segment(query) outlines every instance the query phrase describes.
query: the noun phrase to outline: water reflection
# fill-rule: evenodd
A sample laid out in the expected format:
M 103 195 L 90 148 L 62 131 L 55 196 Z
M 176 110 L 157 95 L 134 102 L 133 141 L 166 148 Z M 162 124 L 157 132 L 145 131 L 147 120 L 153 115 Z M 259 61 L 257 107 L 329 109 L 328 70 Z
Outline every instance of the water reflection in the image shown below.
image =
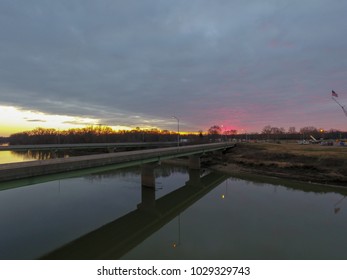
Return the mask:
M 336 215 L 339 211 L 340 212 L 342 204 L 342 203 L 346 197 L 345 195 L 344 197 L 340 199 L 337 203 L 335 203 L 334 208 L 334 212 Z
M 0 204 L 0 259 L 29 259 L 36 258 L 82 235 L 122 216 L 134 210 L 141 201 L 141 189 L 138 167 L 129 169 L 113 170 L 81 177 L 76 177 L 65 179 L 54 180 L 49 176 L 39 179 L 39 183 L 33 183 L 30 179 L 12 183 L 0 183 Z M 178 167 L 163 167 L 156 171 L 158 185 L 162 185 L 163 189 L 156 189 L 156 196 L 160 197 L 176 188 L 187 180 L 188 176 L 187 170 L 182 170 Z
M 16 162 L 28 161 L 37 160 L 46 160 L 58 158 L 65 158 L 75 156 L 79 156 L 95 154 L 104 153 L 108 153 L 108 150 L 96 150 L 86 149 L 76 150 L 70 149 L 72 150 L 66 149 L 68 150 L 46 150 L 42 151 L 38 150 L 34 150 L 12 151 L 0 151 L 0 164 Z
M 16 162 L 26 161 L 35 160 L 35 159 L 29 157 L 25 154 L 21 154 L 15 153 L 11 151 L 0 151 L 0 164 L 2 164 Z
M 56 180 L 49 179 L 29 186 L 24 182 L 15 184 L 0 192 L 0 259 L 31 259 L 35 258 L 58 259 L 347 259 L 347 253 L 343 247 L 347 230 L 347 212 L 343 210 L 347 194 L 346 190 L 295 182 L 283 181 L 270 184 L 264 181 L 254 181 L 229 177 L 224 174 L 211 172 L 206 170 L 188 170 L 183 167 L 162 165 L 155 169 L 155 188 L 141 188 L 141 168 L 113 170 L 95 170 L 91 174 Z
M 192 179 L 183 186 L 158 199 L 156 198 L 155 189 L 151 188 L 142 187 L 141 202 L 137 205 L 137 209 L 102 227 L 45 256 L 44 258 L 51 259 L 118 259 L 173 219 L 183 211 L 193 204 L 222 182 L 228 177 L 224 174 L 218 173 L 212 173 L 200 178 L 199 182 L 196 181 L 197 177 L 196 174 L 200 171 L 192 170 L 189 173 Z
M 296 183 L 292 189 L 286 181 L 286 187 L 278 185 L 274 193 L 274 185 L 262 183 L 256 183 L 233 178 L 229 178 L 202 198 L 189 208 L 178 215 L 176 219 L 165 225 L 161 230 L 156 232 L 135 248 L 124 255 L 121 259 L 347 259 L 347 253 L 343 245 L 347 231 L 347 215 L 341 211 L 337 216 L 331 211 L 332 207 L 340 206 L 344 201 L 346 190 L 327 188 L 324 193 L 319 188 L 317 192 L 312 191 L 312 185 L 302 184 L 301 190 Z
M 178 217 L 177 222 L 178 220 L 178 229 L 177 242 L 173 242 L 172 246 L 174 249 L 181 245 L 181 213 L 176 217 Z

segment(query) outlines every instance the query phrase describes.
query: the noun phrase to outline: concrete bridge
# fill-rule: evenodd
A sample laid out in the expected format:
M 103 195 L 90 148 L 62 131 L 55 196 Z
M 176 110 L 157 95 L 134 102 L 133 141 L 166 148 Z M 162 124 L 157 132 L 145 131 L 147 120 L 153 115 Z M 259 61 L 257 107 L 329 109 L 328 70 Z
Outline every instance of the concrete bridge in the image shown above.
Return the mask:
M 155 195 L 155 190 L 151 188 L 142 187 L 142 200 L 135 210 L 65 245 L 58 249 L 43 256 L 42 259 L 53 259 L 57 260 L 62 259 L 68 260 L 75 259 L 118 259 L 135 247 L 185 210 L 209 192 L 226 180 L 229 176 L 225 174 L 213 172 L 201 177 L 199 170 L 189 170 L 189 181 L 182 187 L 156 200 Z M 180 244 L 180 234 L 176 243 L 171 244 L 173 249 Z
M 154 176 L 154 167 L 163 160 L 181 157 L 185 156 L 189 156 L 189 167 L 192 169 L 200 169 L 200 156 L 207 153 L 216 152 L 221 154 L 234 146 L 234 144 L 228 143 L 214 143 L 212 144 L 195 145 L 189 146 L 162 148 L 103 154 L 82 156 L 67 158 L 61 158 L 45 160 L 14 163 L 0 164 L 0 182 L 8 181 L 47 175 L 74 171 L 90 169 L 90 168 L 110 166 L 113 169 L 138 165 L 142 165 L 142 186 L 153 187 L 155 183 Z

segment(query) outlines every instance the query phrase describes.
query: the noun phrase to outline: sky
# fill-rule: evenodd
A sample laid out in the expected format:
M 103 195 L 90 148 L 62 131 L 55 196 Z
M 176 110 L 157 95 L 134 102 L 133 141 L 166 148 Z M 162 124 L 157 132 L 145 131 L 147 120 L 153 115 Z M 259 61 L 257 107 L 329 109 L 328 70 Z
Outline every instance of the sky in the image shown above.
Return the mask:
M 241 132 L 259 132 L 267 125 L 283 128 L 313 126 L 318 128 L 347 130 L 347 118 L 340 107 L 331 98 L 331 89 L 337 93 L 340 104 L 347 105 L 347 22 L 346 17 L 347 1 L 341 0 L 247 0 L 121 0 L 30 0 L 0 0 L 0 135 L 6 136 L 11 133 L 38 127 L 51 127 L 59 129 L 101 124 L 117 128 L 153 127 L 176 131 L 178 118 L 181 131 L 205 131 L 213 125 L 223 126 L 223 130 L 235 129 Z

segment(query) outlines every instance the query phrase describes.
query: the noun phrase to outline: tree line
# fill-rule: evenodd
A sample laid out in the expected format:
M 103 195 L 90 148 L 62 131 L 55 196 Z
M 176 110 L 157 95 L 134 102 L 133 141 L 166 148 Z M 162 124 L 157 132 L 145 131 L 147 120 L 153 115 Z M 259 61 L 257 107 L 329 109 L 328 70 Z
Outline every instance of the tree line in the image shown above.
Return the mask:
M 150 129 L 142 129 L 138 128 L 131 130 L 124 130 L 116 131 L 107 126 L 90 126 L 83 128 L 77 128 L 65 130 L 59 130 L 52 128 L 36 128 L 32 130 L 12 134 L 8 137 L 0 137 L 0 143 L 8 143 L 12 145 L 45 144 L 105 143 L 130 142 L 173 142 L 177 141 L 177 132 L 173 132 L 168 130 Z M 326 130 L 312 126 L 308 126 L 301 128 L 297 131 L 295 127 L 290 127 L 287 131 L 281 127 L 265 126 L 260 133 L 240 133 L 236 130 L 223 130 L 221 126 L 217 125 L 212 125 L 205 134 L 203 132 L 181 135 L 181 140 L 191 143 L 203 143 L 217 141 L 229 141 L 234 139 L 259 140 L 296 140 L 309 139 L 311 135 L 318 139 L 347 139 L 347 133 L 339 130 L 333 129 Z
M 89 126 L 84 128 L 77 128 L 65 130 L 59 130 L 51 128 L 36 128 L 32 130 L 23 132 L 15 133 L 6 138 L 6 142 L 12 145 L 44 144 L 53 144 L 98 143 L 136 142 L 158 142 L 177 141 L 177 133 L 168 130 L 150 129 L 143 129 L 138 128 L 131 130 L 124 130 L 116 131 L 107 126 Z M 184 135 L 184 138 L 190 141 L 199 141 L 199 135 L 193 134 Z
M 327 130 L 322 128 L 318 128 L 313 126 L 307 126 L 303 127 L 298 130 L 294 127 L 289 127 L 287 131 L 282 127 L 275 127 L 268 125 L 262 129 L 261 133 L 251 133 L 247 135 L 248 139 L 263 140 L 304 140 L 302 139 L 310 140 L 312 136 L 317 139 L 347 139 L 347 131 L 342 131 L 335 129 L 329 129 Z M 245 133 L 243 133 L 243 137 L 245 137 Z
M 264 127 L 260 133 L 256 132 L 244 132 L 240 133 L 236 130 L 227 130 L 223 131 L 222 127 L 218 125 L 214 125 L 209 128 L 208 133 L 209 137 L 216 139 L 236 139 L 259 140 L 295 140 L 310 139 L 310 135 L 317 139 L 323 138 L 324 139 L 347 139 L 347 133 L 336 129 L 332 129 L 326 130 L 321 128 L 317 128 L 313 126 L 307 126 L 303 127 L 298 130 L 293 126 L 288 128 L 288 130 L 282 127 L 277 127 L 268 125 Z

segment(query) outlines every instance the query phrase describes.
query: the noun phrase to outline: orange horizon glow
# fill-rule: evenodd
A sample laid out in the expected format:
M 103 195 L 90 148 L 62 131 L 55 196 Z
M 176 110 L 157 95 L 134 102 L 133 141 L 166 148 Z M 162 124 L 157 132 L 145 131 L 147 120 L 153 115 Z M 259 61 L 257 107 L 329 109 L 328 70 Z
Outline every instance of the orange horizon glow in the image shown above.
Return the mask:
M 40 112 L 33 111 L 27 110 L 21 110 L 15 107 L 11 106 L 0 106 L 0 115 L 5 117 L 0 119 L 0 136 L 4 137 L 8 137 L 12 134 L 20 132 L 29 131 L 39 127 L 47 129 L 53 128 L 57 130 L 66 130 L 76 128 L 81 128 L 94 125 L 99 125 L 100 121 L 99 119 L 95 119 L 82 117 L 78 117 L 63 115 L 51 115 Z M 115 129 L 129 129 L 129 127 L 123 126 L 116 126 Z
M 99 126 L 101 121 L 101 120 L 92 118 L 78 117 L 63 115 L 51 115 L 36 111 L 24 110 L 11 106 L 0 106 L 0 115 L 4 117 L 0 119 L 0 137 L 7 137 L 12 134 L 29 131 L 39 128 L 60 130 L 63 131 L 71 129 L 75 129 L 84 128 L 92 126 Z M 177 131 L 148 126 L 144 127 L 116 126 L 112 126 L 102 125 L 110 128 L 115 132 L 136 130 L 139 129 L 143 131 L 154 130 L 161 132 L 177 133 Z M 227 131 L 236 130 L 237 134 L 241 134 L 247 132 L 247 130 L 242 128 L 239 129 L 235 127 L 227 125 L 220 125 L 221 129 L 221 134 L 225 134 Z M 180 131 L 179 134 L 183 136 L 188 135 L 199 135 L 200 131 L 204 135 L 208 134 L 208 127 L 206 130 L 192 131 Z
M 39 128 L 60 130 L 63 131 L 71 129 L 85 128 L 87 127 L 100 125 L 100 120 L 98 119 L 75 117 L 63 115 L 51 115 L 33 111 L 25 110 L 21 110 L 12 106 L 0 106 L 0 115 L 5 117 L 0 119 L 0 137 L 7 137 L 12 134 L 29 131 Z M 114 132 L 135 130 L 138 128 L 127 126 L 107 126 L 105 127 L 110 127 Z M 148 130 L 155 129 L 161 132 L 167 131 L 171 133 L 178 133 L 174 131 L 163 129 L 156 127 L 143 127 L 139 130 Z M 180 131 L 180 135 L 199 134 L 199 132 L 193 131 Z

